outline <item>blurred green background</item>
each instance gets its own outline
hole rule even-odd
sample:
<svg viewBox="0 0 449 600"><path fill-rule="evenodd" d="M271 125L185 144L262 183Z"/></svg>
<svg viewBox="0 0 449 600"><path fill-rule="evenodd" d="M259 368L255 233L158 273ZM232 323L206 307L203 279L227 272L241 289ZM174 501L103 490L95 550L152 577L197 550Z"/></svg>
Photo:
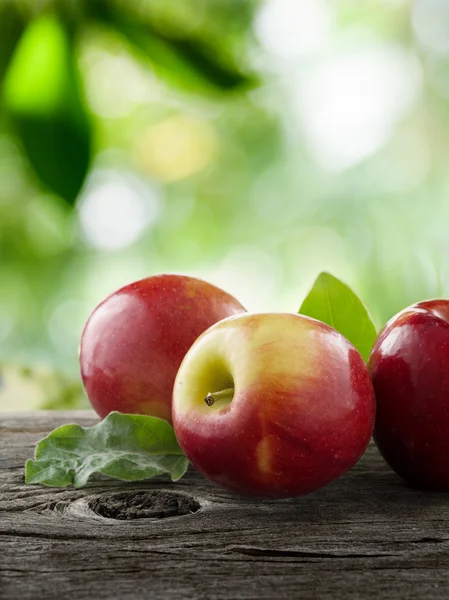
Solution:
<svg viewBox="0 0 449 600"><path fill-rule="evenodd" d="M403 307L426 297L449 296L449 2L445 0L181 0L173 3L166 0L0 0L0 410L87 406L78 377L77 350L83 324L97 303L117 288L133 280L160 272L183 272L205 278L234 294L249 310L297 310L318 272L326 269L350 284L367 304L378 326Z"/></svg>

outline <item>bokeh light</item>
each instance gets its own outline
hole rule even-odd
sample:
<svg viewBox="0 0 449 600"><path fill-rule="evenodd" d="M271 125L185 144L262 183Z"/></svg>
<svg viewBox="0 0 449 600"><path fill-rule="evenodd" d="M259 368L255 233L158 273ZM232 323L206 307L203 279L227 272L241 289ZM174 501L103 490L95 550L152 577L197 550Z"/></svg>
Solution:
<svg viewBox="0 0 449 600"><path fill-rule="evenodd" d="M284 60L293 59L315 53L324 47L330 34L332 20L331 5L325 0L310 0L306 2L298 2L294 0L269 0L262 5L255 19L254 28L257 36L262 45L267 51Z"/></svg>
<svg viewBox="0 0 449 600"><path fill-rule="evenodd" d="M339 170L351 167L376 152L388 141L395 123L419 100L420 84L419 65L412 55L398 48L381 45L372 48L365 46L352 51L346 51L328 58L316 67L298 94L298 115L301 120L313 155L324 167Z"/></svg>
<svg viewBox="0 0 449 600"><path fill-rule="evenodd" d="M118 250L126 247L137 241L142 233L156 221L160 211L160 196L156 188L146 185L133 176L115 171L99 170L93 172L79 201L79 217L82 232L87 242L93 247L102 250Z"/></svg>

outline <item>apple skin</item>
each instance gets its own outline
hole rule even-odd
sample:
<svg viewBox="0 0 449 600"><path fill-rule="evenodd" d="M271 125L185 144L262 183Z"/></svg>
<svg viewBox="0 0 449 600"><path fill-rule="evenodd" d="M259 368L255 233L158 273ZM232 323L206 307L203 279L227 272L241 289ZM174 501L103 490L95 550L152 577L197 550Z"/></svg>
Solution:
<svg viewBox="0 0 449 600"><path fill-rule="evenodd" d="M112 411L155 416L171 421L171 403L174 380L180 364L186 353L198 336L213 324L222 319L245 311L244 307L233 297L219 288L202 280L186 276L170 274L162 274L143 279L130 284L115 292L98 305L89 318L82 334L80 350L80 365L82 378L86 392L93 407L100 417L104 417Z"/></svg>
<svg viewBox="0 0 449 600"><path fill-rule="evenodd" d="M365 450L372 434L375 415L375 400L370 378L361 355L345 338L332 328L316 320L295 314L269 313L241 315L229 318L213 326L200 336L184 358L175 381L172 411L175 432L180 445L197 470L214 483L230 491L249 496L276 498L292 497L314 491L340 476L356 463ZM230 398L221 398L219 391L231 388ZM211 397L217 400L210 406L204 401Z"/></svg>
<svg viewBox="0 0 449 600"><path fill-rule="evenodd" d="M437 299L418 303L405 309L391 319L381 331L375 343L368 362L377 401L377 414L374 433L374 439L381 453L390 467L409 484L419 488L449 491L449 300Z"/></svg>

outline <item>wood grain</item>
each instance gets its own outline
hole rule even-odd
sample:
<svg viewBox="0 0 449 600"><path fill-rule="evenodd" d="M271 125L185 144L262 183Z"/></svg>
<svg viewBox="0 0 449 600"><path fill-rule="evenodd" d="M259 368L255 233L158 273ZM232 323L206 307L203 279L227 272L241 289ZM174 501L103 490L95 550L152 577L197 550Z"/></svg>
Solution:
<svg viewBox="0 0 449 600"><path fill-rule="evenodd" d="M233 496L217 488L192 470L179 482L174 484L164 477L138 484L121 484L102 477L81 490L24 486L23 467L25 460L32 456L35 442L56 426L68 422L93 425L95 418L92 412L49 413L37 412L21 414L0 413L0 599L59 600L68 594L75 599L190 599L355 599L392 598L396 600L449 598L449 495L426 493L407 488L385 465L373 446L349 473L317 493L297 499L259 502Z"/></svg>

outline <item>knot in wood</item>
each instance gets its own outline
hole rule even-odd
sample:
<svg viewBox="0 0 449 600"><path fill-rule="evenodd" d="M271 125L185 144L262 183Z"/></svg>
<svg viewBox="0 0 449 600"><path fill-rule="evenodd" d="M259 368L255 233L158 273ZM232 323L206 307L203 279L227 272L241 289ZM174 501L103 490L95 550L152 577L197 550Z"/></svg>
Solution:
<svg viewBox="0 0 449 600"><path fill-rule="evenodd" d="M185 515L197 512L201 507L198 501L190 495L163 490L155 490L147 491L139 490L114 493L107 493L88 501L89 508L98 515L106 518L120 520L127 520L147 518L155 518L160 519Z"/></svg>

